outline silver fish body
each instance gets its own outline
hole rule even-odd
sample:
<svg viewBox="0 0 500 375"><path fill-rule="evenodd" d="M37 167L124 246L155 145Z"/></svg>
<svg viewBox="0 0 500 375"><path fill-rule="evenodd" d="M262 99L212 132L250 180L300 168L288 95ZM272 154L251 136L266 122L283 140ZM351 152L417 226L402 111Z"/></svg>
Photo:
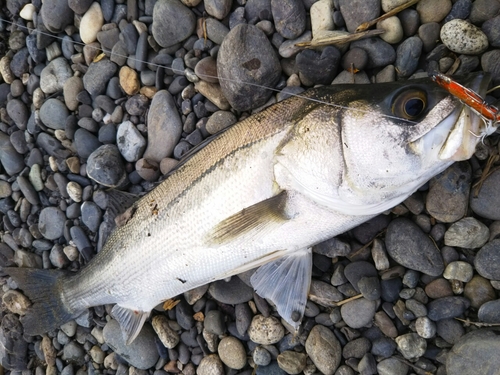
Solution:
<svg viewBox="0 0 500 375"><path fill-rule="evenodd" d="M403 201L424 183L456 161L469 158L473 153L483 126L479 117L428 79L377 85L346 85L315 88L298 97L290 98L242 121L220 134L176 169L165 181L135 203L120 218L119 223L102 250L77 274L64 274L60 271L13 269L6 270L35 304L22 320L27 334L41 334L78 315L88 307L105 304L116 304L111 313L120 323L129 342L137 335L149 313L160 302L198 286L260 266L252 278L252 283L258 293L274 302L281 316L293 327L298 327L304 311L311 271L311 246L344 232ZM467 78L465 84L483 96L490 79L481 75Z"/></svg>

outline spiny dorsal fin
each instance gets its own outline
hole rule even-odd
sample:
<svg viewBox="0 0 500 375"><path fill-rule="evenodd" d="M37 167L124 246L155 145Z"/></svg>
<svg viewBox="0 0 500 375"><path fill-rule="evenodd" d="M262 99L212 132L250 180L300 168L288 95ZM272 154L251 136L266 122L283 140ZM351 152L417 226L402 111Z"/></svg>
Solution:
<svg viewBox="0 0 500 375"><path fill-rule="evenodd" d="M304 313L311 280L312 270L312 261L311 248L306 248L289 254L279 259L263 265L252 275L250 281L257 294L272 301L276 306L278 313L292 326L297 330L299 327Z"/></svg>
<svg viewBox="0 0 500 375"><path fill-rule="evenodd" d="M281 224L292 217L286 210L287 196L287 191L282 191L281 193L246 208L222 221L215 226L208 240L208 244L219 244L239 237L253 230L260 231L264 229L269 230L272 223Z"/></svg>
<svg viewBox="0 0 500 375"><path fill-rule="evenodd" d="M116 305L112 308L111 314L119 323L122 330L122 334L126 345L129 345L137 336L140 332L146 319L149 316L150 312L145 312L126 308Z"/></svg>

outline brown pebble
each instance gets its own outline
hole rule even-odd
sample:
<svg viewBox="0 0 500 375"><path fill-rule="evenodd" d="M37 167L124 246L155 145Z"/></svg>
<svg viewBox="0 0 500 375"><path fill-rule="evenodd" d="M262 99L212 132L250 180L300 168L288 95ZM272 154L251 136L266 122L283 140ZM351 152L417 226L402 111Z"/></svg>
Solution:
<svg viewBox="0 0 500 375"><path fill-rule="evenodd" d="M486 302L496 299L495 291L490 282L490 281L483 277L476 274L470 281L466 283L464 290L464 296L469 299L472 307L477 309Z"/></svg>
<svg viewBox="0 0 500 375"><path fill-rule="evenodd" d="M375 324L375 325L379 327L380 329L387 337L394 338L398 336L398 332L397 329L392 321L387 315L384 311L380 311L375 314L374 320Z"/></svg>
<svg viewBox="0 0 500 375"><path fill-rule="evenodd" d="M25 315L28 309L31 305L31 303L26 296L19 292L15 290L8 290L2 297L2 301L6 308L11 312L21 315Z"/></svg>
<svg viewBox="0 0 500 375"><path fill-rule="evenodd" d="M425 286L425 291L428 297L435 299L450 296L454 296L453 291L449 281L443 278L439 278L432 281Z"/></svg>
<svg viewBox="0 0 500 375"><path fill-rule="evenodd" d="M137 72L129 67L124 65L120 70L119 75L119 79L120 85L127 95L134 95L138 93L140 89L140 84Z"/></svg>

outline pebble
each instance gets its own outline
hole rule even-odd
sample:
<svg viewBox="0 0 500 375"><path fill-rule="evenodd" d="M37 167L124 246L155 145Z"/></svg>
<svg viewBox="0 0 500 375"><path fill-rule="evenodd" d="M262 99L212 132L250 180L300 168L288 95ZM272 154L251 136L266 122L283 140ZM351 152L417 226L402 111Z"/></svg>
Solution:
<svg viewBox="0 0 500 375"><path fill-rule="evenodd" d="M329 0L321 0L312 4L310 9L311 27L313 36L315 36L320 32L324 30L334 30L334 23L332 15L334 10L333 1Z"/></svg>
<svg viewBox="0 0 500 375"><path fill-rule="evenodd" d="M473 275L473 267L469 263L461 261L456 261L448 264L445 269L443 276L445 279L452 280L458 280L464 282L468 282L472 279Z"/></svg>
<svg viewBox="0 0 500 375"><path fill-rule="evenodd" d="M341 307L341 314L344 321L349 327L356 329L364 327L368 325L372 320L375 314L377 303L376 301L372 301L362 298L345 303Z"/></svg>
<svg viewBox="0 0 500 375"><path fill-rule="evenodd" d="M221 361L227 366L232 369L238 370L243 368L247 364L246 351L243 345L237 338L233 337L224 337L220 342L218 346L218 353Z"/></svg>
<svg viewBox="0 0 500 375"><path fill-rule="evenodd" d="M391 222L387 230L385 241L388 254L398 263L410 269L422 272L431 276L437 276L441 275L444 269L443 259L434 244L420 228L416 224L405 218L400 218Z"/></svg>
<svg viewBox="0 0 500 375"><path fill-rule="evenodd" d="M477 309L483 304L496 298L495 291L489 281L483 277L479 275L474 275L470 281L465 284L463 295L464 293L464 297L468 298L472 307Z"/></svg>
<svg viewBox="0 0 500 375"><path fill-rule="evenodd" d="M9 311L13 313L21 315L25 315L31 305L31 303L28 298L18 291L14 290L8 290L2 297L2 302Z"/></svg>
<svg viewBox="0 0 500 375"><path fill-rule="evenodd" d="M277 360L279 367L283 370L288 374L299 374L303 371L306 366L307 362L307 356L305 353L301 353L293 351L283 351L278 355Z"/></svg>
<svg viewBox="0 0 500 375"><path fill-rule="evenodd" d="M282 0L280 1L271 1L271 9L276 30L283 38L290 39L294 39L300 36L304 32L306 24L306 13L303 2L300 0Z"/></svg>
<svg viewBox="0 0 500 375"><path fill-rule="evenodd" d="M492 15L497 15L500 10L500 4L486 0L477 0L472 3L470 14L470 20L473 24L477 24L477 25L481 24L491 18Z"/></svg>
<svg viewBox="0 0 500 375"><path fill-rule="evenodd" d="M409 333L396 337L395 341L396 341L398 351L403 355L403 357L409 360L413 360L422 356L425 352L427 348L427 341L416 333Z"/></svg>
<svg viewBox="0 0 500 375"><path fill-rule="evenodd" d="M224 321L224 317L221 311L216 310L212 310L207 312L205 317L204 324L205 330L210 333L217 335L223 335L226 329Z"/></svg>
<svg viewBox="0 0 500 375"><path fill-rule="evenodd" d="M40 232L46 239L51 240L55 240L63 235L64 227L64 223L66 219L63 211L56 207L46 207L41 210L39 217L38 228Z"/></svg>
<svg viewBox="0 0 500 375"><path fill-rule="evenodd" d="M457 0L453 5L451 10L448 14L445 19L445 22L449 22L453 19L467 19L471 11L472 5L472 1L470 0Z"/></svg>
<svg viewBox="0 0 500 375"><path fill-rule="evenodd" d="M101 209L93 202L89 201L85 201L81 206L81 215L82 221L91 231L96 232L98 231L101 222L102 214Z"/></svg>
<svg viewBox="0 0 500 375"><path fill-rule="evenodd" d="M124 159L129 162L136 162L143 154L146 147L146 141L142 135L137 129L131 121L125 121L119 125L116 134L116 143L119 150Z"/></svg>
<svg viewBox="0 0 500 375"><path fill-rule="evenodd" d="M452 8L452 4L451 0L421 0L417 5L416 9L419 14L421 23L425 24L431 22L441 22L448 14Z"/></svg>
<svg viewBox="0 0 500 375"><path fill-rule="evenodd" d="M432 281L425 286L425 291L427 295L431 298L435 299L454 295L450 285L450 282L443 278L439 278Z"/></svg>
<svg viewBox="0 0 500 375"><path fill-rule="evenodd" d="M133 69L127 66L120 67L119 73L120 85L125 93L128 95L134 95L139 93L140 87L140 83L138 73Z"/></svg>
<svg viewBox="0 0 500 375"><path fill-rule="evenodd" d="M79 128L74 135L74 145L79 156L85 159L90 157L92 153L98 149L101 145L101 144L96 136L87 130L83 128Z"/></svg>
<svg viewBox="0 0 500 375"><path fill-rule="evenodd" d="M396 60L396 52L392 46L388 43L380 39L376 38L368 38L353 42L349 45L351 49L356 48L360 48L364 50L368 55L368 63L366 67L370 69L372 68L385 67L390 64L394 63Z"/></svg>
<svg viewBox="0 0 500 375"><path fill-rule="evenodd" d="M163 158L171 156L174 148L180 138L182 130L182 123L173 98L171 94L165 90L160 90L153 96L148 114L148 140L146 149L144 153L144 158L159 163Z"/></svg>
<svg viewBox="0 0 500 375"><path fill-rule="evenodd" d="M421 54L423 45L422 40L418 36L414 36L407 39L400 44L397 49L396 54L395 68L397 73L399 77L408 77L414 73L417 68L419 59Z"/></svg>
<svg viewBox="0 0 500 375"><path fill-rule="evenodd" d="M474 260L474 265L477 272L482 276L489 279L494 280L500 280L500 239L494 239L493 241L489 242L478 251Z"/></svg>
<svg viewBox="0 0 500 375"><path fill-rule="evenodd" d="M331 46L327 46L320 52L307 49L296 55L296 67L298 68L301 81L307 82L309 85L318 84L330 84L336 75L341 58L341 52L336 48Z"/></svg>
<svg viewBox="0 0 500 375"><path fill-rule="evenodd" d="M64 346L63 350L62 359L66 361L70 362L78 366L82 366L84 362L85 351L80 344L75 341L71 341Z"/></svg>
<svg viewBox="0 0 500 375"><path fill-rule="evenodd" d="M477 197L471 196L470 202L470 206L473 211L478 215L485 218L493 220L500 220L500 214L496 208L495 210L496 202L500 200L496 187L499 182L500 184L500 171L497 170L487 177L484 182L481 188Z"/></svg>
<svg viewBox="0 0 500 375"><path fill-rule="evenodd" d="M244 24L239 24L228 33L220 47L217 58L217 64L218 76L221 80L220 87L225 97L234 109L243 111L259 107L268 101L273 92L262 87L273 87L279 79L281 74L281 66L272 46L264 33L255 26ZM242 53L234 54L235 49Z"/></svg>
<svg viewBox="0 0 500 375"><path fill-rule="evenodd" d="M114 188L119 186L126 180L126 172L120 156L121 155L118 149L115 145L108 144L101 146L94 151L92 153L88 158L87 163L87 171L88 177L105 186Z"/></svg>
<svg viewBox="0 0 500 375"><path fill-rule="evenodd" d="M437 328L436 329L436 324L428 318L424 316L425 317L418 317L415 323L415 327L417 334L421 337L425 339L429 339L435 336Z"/></svg>
<svg viewBox="0 0 500 375"><path fill-rule="evenodd" d="M152 34L156 42L162 47L167 47L172 46L188 38L194 32L196 20L193 12L178 0L160 0L155 3L153 14Z"/></svg>
<svg viewBox="0 0 500 375"><path fill-rule="evenodd" d="M66 61L66 59L62 57L58 57L50 62L42 71L40 77L40 87L44 94L52 94L57 92L63 90L66 80L73 76L73 72Z"/></svg>
<svg viewBox="0 0 500 375"><path fill-rule="evenodd" d="M372 344L367 338L361 337L348 342L343 348L342 355L344 359L355 358L361 359L363 356L370 351Z"/></svg>
<svg viewBox="0 0 500 375"><path fill-rule="evenodd" d="M489 43L492 47L500 47L500 41L499 43L500 33L500 16L496 16L498 17L492 18L484 22L481 29L484 32L488 39Z"/></svg>
<svg viewBox="0 0 500 375"><path fill-rule="evenodd" d="M232 112L226 111L217 111L210 116L205 126L206 131L211 134L215 134L224 129L236 123L237 121L236 116Z"/></svg>
<svg viewBox="0 0 500 375"><path fill-rule="evenodd" d="M267 345L274 344L278 342L283 338L285 333L284 328L278 319L272 316L266 317L262 315L257 315L253 317L253 318L248 331L249 336L252 341L258 344Z"/></svg>
<svg viewBox="0 0 500 375"><path fill-rule="evenodd" d="M168 349L173 349L180 342L180 337L178 333L170 327L169 323L166 317L162 315L156 315L152 320L152 326L154 330L158 336L163 345Z"/></svg>
<svg viewBox="0 0 500 375"><path fill-rule="evenodd" d="M393 16L380 21L377 24L377 29L382 29L386 32L380 35L381 39L390 44L396 44L400 42L404 37L403 28L400 21L398 17Z"/></svg>
<svg viewBox="0 0 500 375"><path fill-rule="evenodd" d="M394 357L390 357L381 361L377 365L377 370L380 375L406 375L409 369L409 365L402 361Z"/></svg>
<svg viewBox="0 0 500 375"><path fill-rule="evenodd" d="M454 246L466 248L478 248L485 245L489 238L489 230L487 226L476 219L472 217L466 217L452 224L448 230L446 231L444 240L446 246Z"/></svg>
<svg viewBox="0 0 500 375"><path fill-rule="evenodd" d="M348 0L339 0L339 7L346 25L347 30L351 33L354 33L357 27L361 24L365 22L371 21L377 18L380 14L380 0L370 0L366 1L356 0L352 1Z"/></svg>
<svg viewBox="0 0 500 375"><path fill-rule="evenodd" d="M211 354L204 357L199 364L196 373L198 375L224 375L224 368L222 363L219 357L215 354Z"/></svg>
<svg viewBox="0 0 500 375"><path fill-rule="evenodd" d="M48 127L55 130L60 129L65 129L66 124L66 120L70 113L64 103L57 99L52 98L45 101L40 109L40 120Z"/></svg>
<svg viewBox="0 0 500 375"><path fill-rule="evenodd" d="M70 8L67 0L48 0L43 2L43 4L40 10L40 15L43 20L44 26L52 33L57 33L61 31L72 22L74 16L73 12Z"/></svg>
<svg viewBox="0 0 500 375"><path fill-rule="evenodd" d="M103 15L100 4L97 2L93 2L83 16L80 21L80 37L83 43L88 44L94 42L97 38L97 34L101 29L104 23Z"/></svg>
<svg viewBox="0 0 500 375"><path fill-rule="evenodd" d="M339 342L331 330L321 325L315 325L310 332L305 343L305 349L307 354L319 371L326 375L333 375L340 364L342 350Z"/></svg>
<svg viewBox="0 0 500 375"><path fill-rule="evenodd" d="M117 69L117 65L108 59L104 58L99 61L93 62L90 64L86 73L83 77L83 84L85 89L90 95L94 97L101 94L105 94L107 82L113 77Z"/></svg>
<svg viewBox="0 0 500 375"><path fill-rule="evenodd" d="M133 342L127 345L125 344L119 324L116 320L112 319L104 325L103 333L103 337L107 345L117 354L131 365L139 369L145 370L154 366L159 357L155 343L155 332L148 323L145 323L142 329Z"/></svg>
<svg viewBox="0 0 500 375"><path fill-rule="evenodd" d="M469 300L463 297L455 296L448 297L444 297L436 299L431 302L427 305L428 311L428 316L431 320L435 321L439 321L439 320L457 317L463 314L463 313L470 305Z"/></svg>
<svg viewBox="0 0 500 375"><path fill-rule="evenodd" d="M257 366L268 366L271 362L271 358L272 360L271 354L266 349L261 346L257 346L254 350L252 356L252 358L254 362Z"/></svg>
<svg viewBox="0 0 500 375"><path fill-rule="evenodd" d="M17 99L14 99L7 102L6 110L8 115L14 122L19 129L26 129L27 124L29 116L28 110L25 104L21 100Z"/></svg>
<svg viewBox="0 0 500 375"><path fill-rule="evenodd" d="M498 369L500 365L500 360L497 354L500 349L500 342L497 335L494 331L487 329L481 329L469 333L463 336L451 349L446 358L446 373L449 375L466 375L495 373Z"/></svg>
<svg viewBox="0 0 500 375"><path fill-rule="evenodd" d="M232 305L247 302L253 298L253 289L244 283L240 278L236 277L232 277L230 281L219 280L212 283L209 288L209 292L212 297L219 302Z"/></svg>
<svg viewBox="0 0 500 375"><path fill-rule="evenodd" d="M451 223L463 218L466 214L468 206L468 202L471 180L471 168L469 162L458 162L449 167L442 173L430 180L428 195L426 199L426 208L429 213L439 221L447 223Z"/></svg>
<svg viewBox="0 0 500 375"><path fill-rule="evenodd" d="M479 54L485 51L488 47L488 38L479 28L464 20L459 19L455 19L442 26L440 36L443 43L453 52L461 54Z"/></svg>

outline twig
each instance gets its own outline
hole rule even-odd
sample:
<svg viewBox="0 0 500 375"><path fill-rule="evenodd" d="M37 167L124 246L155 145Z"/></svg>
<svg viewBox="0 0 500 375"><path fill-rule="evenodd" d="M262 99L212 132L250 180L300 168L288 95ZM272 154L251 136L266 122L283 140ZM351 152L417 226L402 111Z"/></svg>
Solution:
<svg viewBox="0 0 500 375"><path fill-rule="evenodd" d="M467 325L474 325L478 327L500 327L500 323L493 323L477 322L471 321L468 319L455 318L455 319L464 323Z"/></svg>
<svg viewBox="0 0 500 375"><path fill-rule="evenodd" d="M357 33L362 32L366 30L377 23L378 22L390 17L391 17L405 9L417 3L420 0L410 0L409 2L401 5L395 8L381 16L371 21L363 23L357 27L358 28L354 31Z"/></svg>
<svg viewBox="0 0 500 375"><path fill-rule="evenodd" d="M489 157L487 162L483 170L479 180L473 185L473 190L474 188L473 195L475 197L477 197L480 191L485 180L492 174L499 169L500 169L500 167L497 167L492 169L493 164L497 162L500 158L498 154L494 154Z"/></svg>
<svg viewBox="0 0 500 375"><path fill-rule="evenodd" d="M336 306L338 307L343 305L354 300L364 297L362 296L364 295L360 294L349 298L335 303Z"/></svg>
<svg viewBox="0 0 500 375"><path fill-rule="evenodd" d="M328 37L319 38L304 42L297 43L294 45L298 47L309 48L314 48L326 46L331 45L340 45L352 42L357 40L362 39L381 34L385 32L385 30L379 29L375 29L353 34L339 35Z"/></svg>

